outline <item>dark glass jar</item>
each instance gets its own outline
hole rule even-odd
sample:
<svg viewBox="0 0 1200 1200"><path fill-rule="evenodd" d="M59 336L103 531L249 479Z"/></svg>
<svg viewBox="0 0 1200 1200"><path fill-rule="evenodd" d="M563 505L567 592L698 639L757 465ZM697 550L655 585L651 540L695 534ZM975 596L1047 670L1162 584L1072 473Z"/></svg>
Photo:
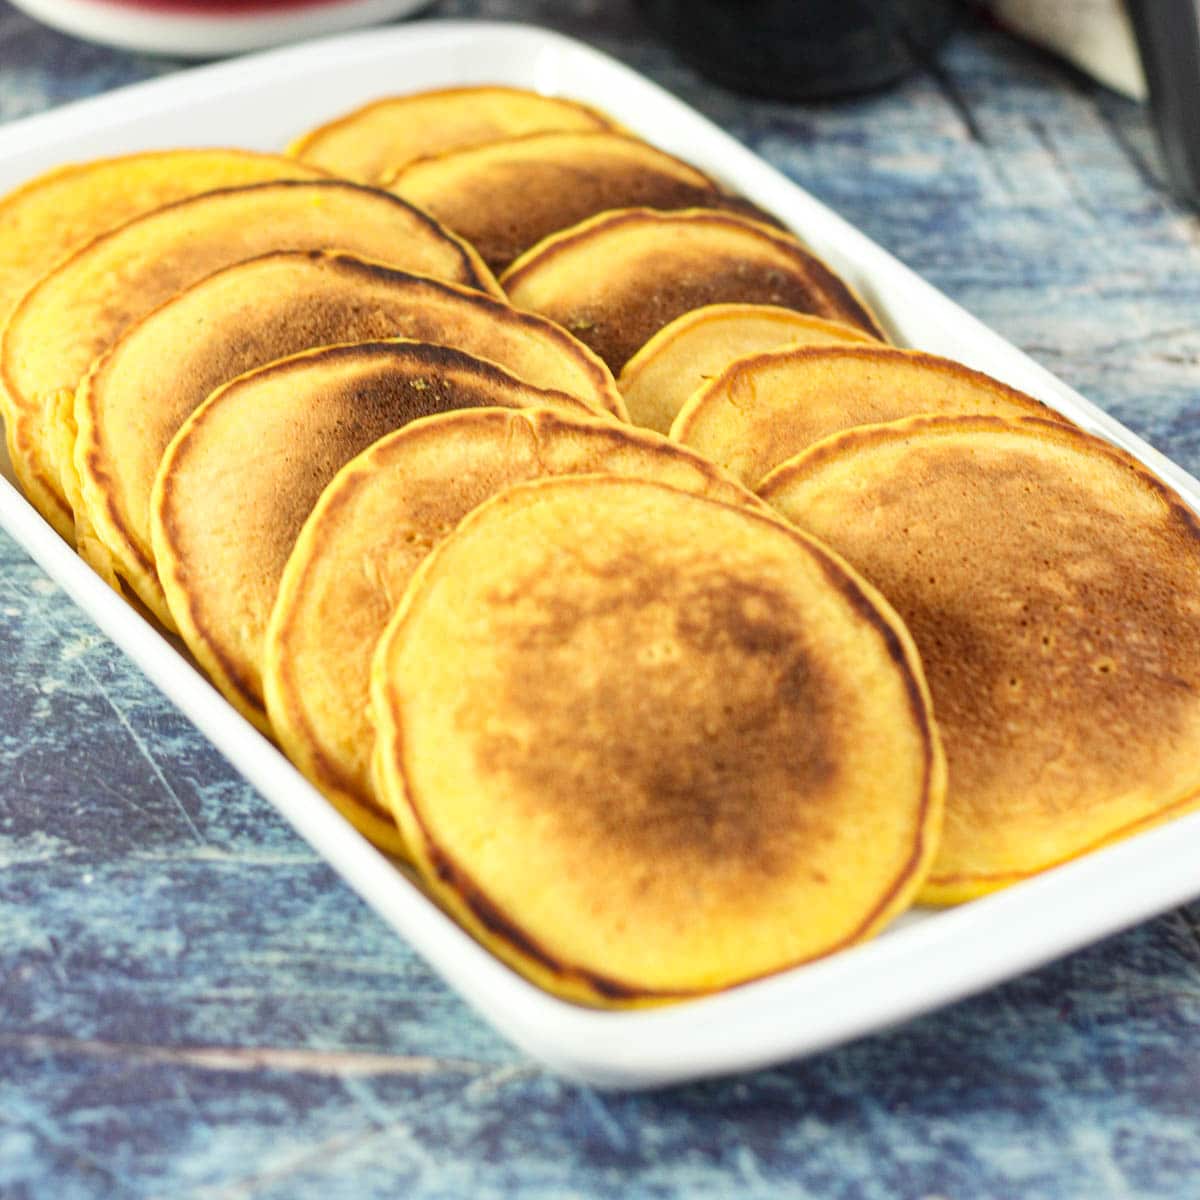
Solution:
<svg viewBox="0 0 1200 1200"><path fill-rule="evenodd" d="M960 0L674 0L641 0L641 7L650 24L689 61L710 78L735 90L789 99L825 97L883 87L929 59L963 14Z"/></svg>

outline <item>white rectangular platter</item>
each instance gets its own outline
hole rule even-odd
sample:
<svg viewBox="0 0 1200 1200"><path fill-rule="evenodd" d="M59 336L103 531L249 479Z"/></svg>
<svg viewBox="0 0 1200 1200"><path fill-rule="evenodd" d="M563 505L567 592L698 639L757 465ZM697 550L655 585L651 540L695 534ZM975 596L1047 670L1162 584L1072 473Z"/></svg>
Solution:
<svg viewBox="0 0 1200 1200"><path fill-rule="evenodd" d="M16 491L6 461L0 485L0 523L363 897L495 1027L554 1070L603 1086L644 1087L754 1068L821 1050L955 1000L1200 894L1200 814L1184 818L957 910L909 914L876 941L724 994L656 1010L616 1013L593 1011L557 1000L522 980L475 943L337 815L269 742L233 711L202 677L74 555ZM66 161L153 147L231 144L278 150L300 131L379 94L455 84L506 83L579 98L606 109L648 140L687 158L780 217L865 294L897 341L957 358L1025 390L1137 455L1200 511L1200 484L944 297L856 230L691 109L614 60L561 36L523 26L448 22L370 31L207 67L122 90L0 129L0 190Z"/></svg>

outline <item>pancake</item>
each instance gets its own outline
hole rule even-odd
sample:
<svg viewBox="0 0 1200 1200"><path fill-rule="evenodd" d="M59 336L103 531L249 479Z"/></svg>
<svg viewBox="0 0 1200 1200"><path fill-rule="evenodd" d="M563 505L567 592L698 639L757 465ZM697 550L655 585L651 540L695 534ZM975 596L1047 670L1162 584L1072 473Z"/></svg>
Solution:
<svg viewBox="0 0 1200 1200"><path fill-rule="evenodd" d="M70 252L125 221L176 200L218 188L272 180L325 178L325 172L282 157L230 149L186 149L143 153L62 166L33 179L0 200L0 329L23 294ZM24 451L27 422L0 385L0 416L4 419L11 458L19 482L35 504L52 512L58 509L57 499L49 495Z"/></svg>
<svg viewBox="0 0 1200 1200"><path fill-rule="evenodd" d="M950 767L945 832L923 900L949 904L991 891L1200 805L1200 528L1178 498L1128 454L1073 427L1041 419L923 418L854 430L830 438L774 471L762 492L784 514L846 555L890 598L912 632L925 666Z"/></svg>
<svg viewBox="0 0 1200 1200"><path fill-rule="evenodd" d="M305 183L279 182L207 193L146 214L94 240L60 264L21 300L4 331L0 376L13 418L9 431L13 462L33 502L64 537L72 535L72 518L56 461L49 423L72 406L60 401L71 396L90 365L127 327L178 292L223 267L277 249L341 249L396 266L498 293L489 271L472 249L397 197L349 183L322 181Z"/></svg>
<svg viewBox="0 0 1200 1200"><path fill-rule="evenodd" d="M853 426L879 423L921 414L947 415L974 414L1066 420L1040 402L960 363L921 353L876 345L785 349L738 359L690 398L671 427L670 436L718 462L749 487L755 487L772 468L830 434Z"/></svg>
<svg viewBox="0 0 1200 1200"><path fill-rule="evenodd" d="M403 168L384 186L429 213L473 244L493 271L503 271L514 259L547 236L604 211L641 205L662 210L702 207L722 208L723 193L698 169L635 138L607 131L539 133L497 141L416 161Z"/></svg>
<svg viewBox="0 0 1200 1200"><path fill-rule="evenodd" d="M503 86L479 86L433 90L375 100L303 135L289 147L289 153L302 160L348 178L376 184L413 159L495 140L550 130L596 130L616 127L608 117L576 101Z"/></svg>
<svg viewBox="0 0 1200 1200"><path fill-rule="evenodd" d="M648 482L591 475L517 485L477 509L424 561L378 647L372 674L376 784L393 809L427 886L472 934L516 969L557 994L605 1006L654 1003L724 988L815 958L867 937L908 904L935 847L945 775L918 660L904 627L880 597L819 543L749 511Z"/></svg>
<svg viewBox="0 0 1200 1200"><path fill-rule="evenodd" d="M263 660L264 691L270 724L289 757L340 810L376 843L395 854L403 850L391 812L375 798L369 776L374 733L368 713L371 654L419 562L470 510L511 484L545 476L598 473L653 479L683 490L770 513L764 504L697 455L651 433L544 409L510 411L483 407L424 419L385 437L347 464L326 488L298 538L282 578L267 634Z"/></svg>
<svg viewBox="0 0 1200 1200"><path fill-rule="evenodd" d="M164 450L184 420L216 387L249 370L314 346L397 337L448 345L494 362L535 386L565 392L602 411L624 412L611 375L596 357L557 326L474 291L341 255L315 251L278 253L226 268L178 295L128 329L96 363L76 392L74 421L78 428L74 459L83 511L76 509L77 542L81 554L104 576L120 576L169 629L171 622L153 559L149 526L149 494Z"/></svg>
<svg viewBox="0 0 1200 1200"><path fill-rule="evenodd" d="M188 648L231 702L261 729L268 729L262 702L261 669L263 637L283 569L303 523L325 487L343 465L382 436L417 418L465 407L550 405L588 414L585 404L561 393L535 388L491 364L446 347L410 343L369 343L311 351L243 375L215 392L183 425L163 456L151 497L152 547L171 615Z"/></svg>
<svg viewBox="0 0 1200 1200"><path fill-rule="evenodd" d="M6 318L22 294L67 254L98 235L134 217L182 198L215 189L281 179L324 178L326 172L281 156L231 149L181 149L149 152L61 166L36 178L0 199L0 323Z"/></svg>
<svg viewBox="0 0 1200 1200"><path fill-rule="evenodd" d="M773 306L746 304L714 304L685 313L659 331L625 364L618 383L634 423L666 433L689 397L738 358L788 345L820 345L873 342L871 336L849 325Z"/></svg>
<svg viewBox="0 0 1200 1200"><path fill-rule="evenodd" d="M597 216L548 238L520 257L504 274L501 281L512 303L548 315L593 348L615 373L662 327L689 310L719 302L770 304L846 322L874 336L881 336L876 321L846 284L788 234L735 214L696 209L667 213L635 207Z"/></svg>

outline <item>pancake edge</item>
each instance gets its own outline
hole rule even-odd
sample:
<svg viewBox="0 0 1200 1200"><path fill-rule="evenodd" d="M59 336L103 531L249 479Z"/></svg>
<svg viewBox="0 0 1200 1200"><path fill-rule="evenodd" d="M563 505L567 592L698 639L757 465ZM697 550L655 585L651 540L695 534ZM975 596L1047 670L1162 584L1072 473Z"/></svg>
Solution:
<svg viewBox="0 0 1200 1200"><path fill-rule="evenodd" d="M817 955L715 988L673 991L647 988L554 957L490 899L468 873L432 840L408 784L402 761L407 758L402 729L394 719L386 664L393 641L399 640L428 576L436 569L444 541L421 564L377 646L372 667L371 709L377 733L372 772L380 793L393 792L395 816L419 870L439 900L482 946L523 976L554 995L598 1008L649 1007L718 993L776 975L830 955L869 938L911 904L931 866L940 838L946 782L946 763L928 689L916 648L903 622L881 594L836 553L812 536L747 509L746 516L790 537L814 557L831 584L881 636L888 656L901 672L915 723L923 736L925 752L924 780L916 825L918 831L904 872L888 883L883 895L853 932ZM569 483L611 482L615 477L593 474L538 480L507 489L467 514L458 530L487 519L491 510L510 502L513 493ZM639 481L643 485L688 496L669 485ZM697 502L731 508L723 502L692 496ZM396 753L384 753L390 744Z"/></svg>
<svg viewBox="0 0 1200 1200"><path fill-rule="evenodd" d="M623 127L600 109L569 97L551 95L512 85L494 84L478 84L425 89L409 93L398 93L376 98L352 109L297 136L285 147L284 156L306 162L305 156L319 140L376 110L389 107L400 107L409 102L456 95L473 94L484 91L519 95L523 97L534 96L570 107L583 112L597 121L599 128L623 133Z"/></svg>
<svg viewBox="0 0 1200 1200"><path fill-rule="evenodd" d="M809 346L785 347L750 354L734 360L717 376L694 391L677 414L668 436L685 444L699 418L715 403L718 392L728 387L730 379L760 364L773 364L788 360L806 362L822 359L848 359L858 362L867 361L917 364L1002 395L1015 405L1027 410L1028 416L1059 424L1074 425L1067 417L1043 402L992 377L954 360L919 350L888 345L864 343L860 345ZM798 457L814 447L851 430L896 423L927 416L931 419L956 419L967 414L916 413L887 422L876 422L848 427L818 440L792 457ZM778 463L755 484L756 491L765 486L768 479L778 468Z"/></svg>
<svg viewBox="0 0 1200 1200"><path fill-rule="evenodd" d="M532 392L541 392L549 405L559 404L593 413L581 400L567 394L534 387L494 363L445 346L402 339L332 345L305 350L240 375L214 391L184 422L164 452L151 492L151 534L158 574L175 624L195 659L233 707L265 735L274 737L262 698L240 663L231 659L206 631L195 596L181 582L182 563L177 540L177 527L171 516L174 466L214 409L225 403L232 389L274 373L287 372L303 361L316 358L332 361L363 355L386 357L408 347L420 347L420 353L496 377L498 382L514 382Z"/></svg>

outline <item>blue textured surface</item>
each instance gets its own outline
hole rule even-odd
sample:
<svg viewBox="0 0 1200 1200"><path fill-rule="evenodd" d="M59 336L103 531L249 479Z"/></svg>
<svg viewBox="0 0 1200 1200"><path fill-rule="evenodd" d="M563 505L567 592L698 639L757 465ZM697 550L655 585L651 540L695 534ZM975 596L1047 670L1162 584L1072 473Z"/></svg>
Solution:
<svg viewBox="0 0 1200 1200"><path fill-rule="evenodd" d="M550 1077L492 1034L374 917L3 534L0 538L0 1195L6 1199L145 1196L306 1198L819 1197L823 1200L1200 1197L1200 904L1169 915L939 1014L793 1067L651 1095L610 1097ZM1200 471L1200 221L1176 208L1162 189L1145 113L994 31L970 27L947 48L940 72L847 104L798 107L744 100L705 84L652 43L624 3L464 0L434 5L430 15L527 19L575 33L648 73L717 120L969 308L1193 472ZM173 64L96 48L45 31L0 2L0 120L174 68Z"/></svg>

